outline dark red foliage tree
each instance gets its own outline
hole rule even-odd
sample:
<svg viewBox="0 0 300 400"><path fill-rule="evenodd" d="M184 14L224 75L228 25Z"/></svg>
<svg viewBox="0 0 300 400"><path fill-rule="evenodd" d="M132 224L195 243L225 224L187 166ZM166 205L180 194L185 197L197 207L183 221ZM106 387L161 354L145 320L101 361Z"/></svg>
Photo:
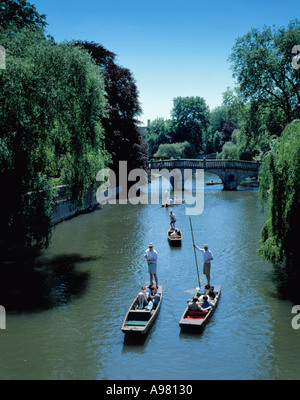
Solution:
<svg viewBox="0 0 300 400"><path fill-rule="evenodd" d="M145 141L138 128L139 122L137 119L141 112L138 96L138 90L131 72L129 69L119 66L115 61L116 55L109 51L99 44L83 41L75 44L82 46L89 51L104 75L106 96L108 101L108 114L102 121L105 131L105 146L107 150L112 156L112 169L118 172L118 164L120 160L126 160L128 164L128 171L135 168L142 168L146 169L147 153L147 149Z"/></svg>
<svg viewBox="0 0 300 400"><path fill-rule="evenodd" d="M239 128L239 127L238 123L233 122L230 120L226 120L222 125L220 133L221 133L221 138L220 145L223 146L225 142L230 141L234 130Z"/></svg>

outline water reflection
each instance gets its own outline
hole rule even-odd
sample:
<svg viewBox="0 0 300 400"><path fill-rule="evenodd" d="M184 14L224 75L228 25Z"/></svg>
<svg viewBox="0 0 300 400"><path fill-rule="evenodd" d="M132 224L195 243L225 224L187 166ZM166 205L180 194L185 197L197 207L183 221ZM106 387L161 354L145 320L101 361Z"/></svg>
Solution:
<svg viewBox="0 0 300 400"><path fill-rule="evenodd" d="M300 294L299 290L300 284L300 274L298 271L288 270L288 268L280 264L276 264L273 271L272 276L272 281L276 284L278 292L277 298L282 299L288 299L294 302L294 304L300 304Z"/></svg>
<svg viewBox="0 0 300 400"><path fill-rule="evenodd" d="M28 259L24 261L19 260L9 261L3 261L0 265L1 270L0 295L0 304L5 304L6 311L21 312L34 312L46 310L59 306L64 305L71 301L75 297L81 295L87 287L89 277L89 273L76 270L76 265L90 261L92 258L84 257L78 254L71 255L61 255L53 257L49 259Z"/></svg>
<svg viewBox="0 0 300 400"><path fill-rule="evenodd" d="M151 335L151 330L147 335L135 334L128 335L124 335L124 341L122 351L122 353L132 352L139 353L143 353Z"/></svg>

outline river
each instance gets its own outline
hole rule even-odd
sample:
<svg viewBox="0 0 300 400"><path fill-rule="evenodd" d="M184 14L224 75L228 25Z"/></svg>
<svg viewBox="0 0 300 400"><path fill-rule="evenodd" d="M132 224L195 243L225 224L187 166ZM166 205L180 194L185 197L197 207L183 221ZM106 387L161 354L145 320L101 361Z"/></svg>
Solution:
<svg viewBox="0 0 300 400"><path fill-rule="evenodd" d="M166 234L169 224L169 210L157 204L121 205L105 205L88 214L81 215L57 225L50 246L35 265L34 272L23 272L18 278L13 270L7 276L7 290L14 293L7 300L6 330L0 330L0 379L60 379L121 380L244 379L255 380L300 378L300 331L292 327L292 302L281 297L276 282L275 270L271 264L261 259L256 253L261 230L265 218L258 204L258 193L256 189L242 189L232 192L223 191L220 186L205 186L204 213L192 217L195 240L198 245L208 244L214 256L212 267L212 283L222 285L222 293L218 307L202 333L180 332L179 321L188 300L196 291L198 281L189 222L185 205L172 207L177 219L177 225L183 231L183 242L181 248L170 248ZM126 339L120 328L129 306L141 285L149 283L144 253L150 240L159 254L158 269L159 282L163 287L163 302L157 320L145 340L136 342ZM201 271L202 257L198 251L197 255L201 282L206 283ZM206 182L216 177L205 173Z"/></svg>

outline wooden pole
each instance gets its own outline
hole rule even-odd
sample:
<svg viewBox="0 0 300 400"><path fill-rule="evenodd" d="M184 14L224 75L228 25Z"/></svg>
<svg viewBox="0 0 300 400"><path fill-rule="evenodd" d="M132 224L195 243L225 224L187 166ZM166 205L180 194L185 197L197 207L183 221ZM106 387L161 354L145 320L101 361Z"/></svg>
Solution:
<svg viewBox="0 0 300 400"><path fill-rule="evenodd" d="M197 272L198 278L199 288L201 288L199 273L197 260L196 251L195 247L194 246L195 243L194 242L193 229L192 228L191 217L189 217L191 230L193 243L194 252L196 265Z"/></svg>

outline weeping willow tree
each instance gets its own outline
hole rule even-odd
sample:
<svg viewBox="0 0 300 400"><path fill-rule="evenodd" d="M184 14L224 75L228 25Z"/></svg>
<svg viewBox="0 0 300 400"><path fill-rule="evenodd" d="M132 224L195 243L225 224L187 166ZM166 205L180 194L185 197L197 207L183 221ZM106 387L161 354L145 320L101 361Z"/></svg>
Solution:
<svg viewBox="0 0 300 400"><path fill-rule="evenodd" d="M40 248L48 245L51 234L51 214L52 188L54 184L69 185L71 201L80 205L87 189L95 180L96 172L107 165L109 157L103 146L104 139L101 119L105 112L104 84L101 73L87 52L70 44L56 44L53 39L45 37L43 30L29 27L21 28L11 26L5 29L0 28L0 42L6 49L6 69L0 70L0 174L1 196L0 221L0 241L10 248Z"/></svg>
<svg viewBox="0 0 300 400"><path fill-rule="evenodd" d="M288 270L300 275L299 239L300 235L300 228L299 224L300 218L300 166L299 162L300 158L300 120L295 120L285 128L280 138L274 144L273 149L264 156L263 163L260 172L260 187L259 191L261 203L267 206L267 219L262 231L259 252L260 255L274 263L280 263L288 268Z"/></svg>

